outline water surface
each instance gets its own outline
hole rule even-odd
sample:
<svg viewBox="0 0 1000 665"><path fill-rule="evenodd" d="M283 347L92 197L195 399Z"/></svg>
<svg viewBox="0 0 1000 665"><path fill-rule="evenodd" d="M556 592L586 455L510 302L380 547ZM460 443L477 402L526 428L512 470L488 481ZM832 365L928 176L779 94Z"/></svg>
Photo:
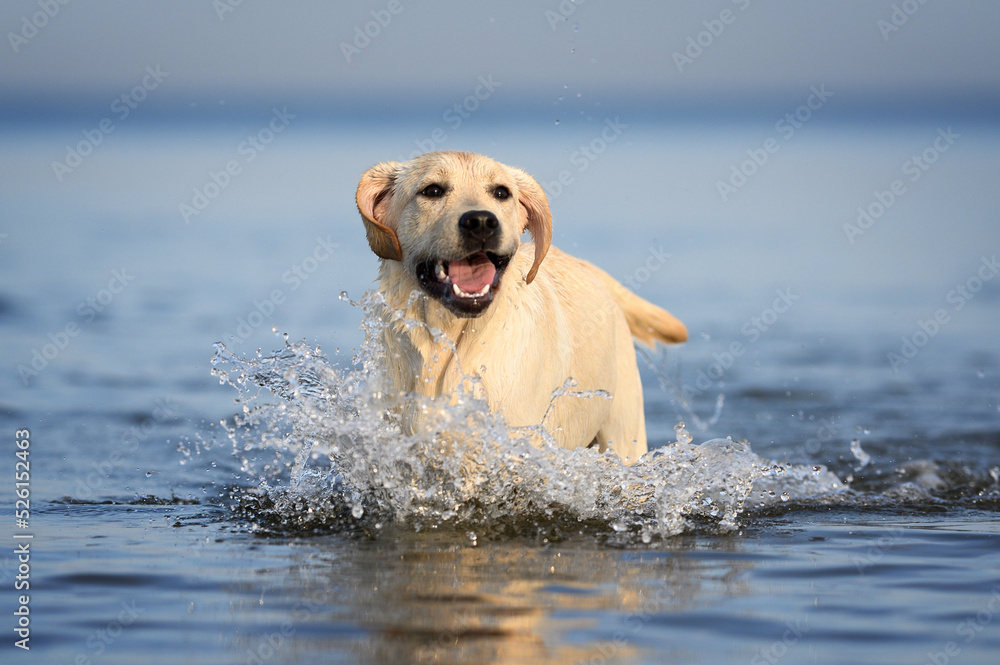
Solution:
<svg viewBox="0 0 1000 665"><path fill-rule="evenodd" d="M577 151L601 134L604 117L576 125L464 127L440 147L476 150L530 170L550 191L557 246L597 263L686 322L692 341L642 363L651 446L662 449L636 472L573 454L524 448L502 424L484 420L481 486L431 482L449 475L449 457L418 458L420 442L392 438L366 411L362 308L357 305L377 272L352 201L358 176L375 160L405 157L430 127L392 127L381 132L294 123L251 162L238 148L260 125L123 127L60 181L51 166L80 135L78 124L8 125L1 130L0 331L5 357L0 415L4 430L31 429L32 655L4 641L5 658L51 662L518 662L993 663L1000 648L1000 487L1000 287L989 266L1000 249L1000 197L994 185L1000 141L990 126L952 122L960 138L913 182L903 168L908 159L927 150L947 121L918 122L889 131L873 126L808 126L724 201L717 186L769 134L769 127L668 125L629 119L619 138L583 167ZM845 229L899 178L907 188L853 243ZM241 169L195 217L181 211L232 159ZM441 475L415 473L390 489L372 480L378 459ZM4 612L15 611L15 558L3 555ZM385 448L331 447L321 432ZM276 375L307 390L275 397ZM692 441L679 444L675 428L682 420ZM567 170L573 182L559 191L551 185ZM219 341L225 345L225 362L212 362ZM361 422L337 417L361 407Z"/></svg>

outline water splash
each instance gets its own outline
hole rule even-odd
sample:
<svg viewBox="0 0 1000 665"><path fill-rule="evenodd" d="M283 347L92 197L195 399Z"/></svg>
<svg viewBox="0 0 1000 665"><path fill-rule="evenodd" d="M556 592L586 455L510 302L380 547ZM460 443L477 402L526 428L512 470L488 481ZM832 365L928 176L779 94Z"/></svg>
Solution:
<svg viewBox="0 0 1000 665"><path fill-rule="evenodd" d="M869 465L871 461L871 457L867 452L862 449L860 440L857 438L853 438L850 443L850 450L853 456L858 460L858 464L855 468L855 471L859 471Z"/></svg>
<svg viewBox="0 0 1000 665"><path fill-rule="evenodd" d="M717 394L715 407L713 413L707 420L700 417L694 410L684 391L680 377L680 365L670 347L658 346L654 351L645 346L636 344L637 356L643 358L654 373L663 389L671 394L675 401L681 408L699 431L703 432L718 422L721 416L724 405L725 397L723 393ZM702 333L703 337L708 338L707 333Z"/></svg>
<svg viewBox="0 0 1000 665"><path fill-rule="evenodd" d="M760 459L745 441L714 439L695 445L683 422L676 427L677 442L651 451L631 466L625 466L612 451L602 455L591 449L564 450L555 446L543 427L511 428L470 391L450 400L418 399L414 407L423 411L423 430L411 435L404 432L398 415L409 397L395 394L381 368L385 366L378 340L383 324L378 312L384 303L374 291L353 305L362 308L366 342L344 366L330 360L320 348L287 341L277 352L243 357L217 343L212 363L215 376L238 391L239 413L225 430L240 460L242 473L257 484L237 496L237 509L259 530L354 530L373 535L387 527L413 530L456 529L479 536L569 533L583 530L623 541L668 537L696 527L725 531L735 529L748 501L759 504L777 475L789 473L813 491L839 489L824 469L822 474L803 467L781 467ZM574 382L569 379L551 398L607 399L603 391L573 392ZM789 500L787 489L779 486L775 502Z"/></svg>

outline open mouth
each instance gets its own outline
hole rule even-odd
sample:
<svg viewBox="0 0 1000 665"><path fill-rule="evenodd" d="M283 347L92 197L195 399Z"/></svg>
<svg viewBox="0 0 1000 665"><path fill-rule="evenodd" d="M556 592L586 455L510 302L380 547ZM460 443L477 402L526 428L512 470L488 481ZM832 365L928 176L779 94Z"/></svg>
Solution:
<svg viewBox="0 0 1000 665"><path fill-rule="evenodd" d="M416 267L416 275L419 283L428 294L438 299L456 315L464 317L475 317L481 315L491 303L502 274L510 261L511 255L502 256L491 252L479 251L459 260L450 260L436 259L420 261Z"/></svg>

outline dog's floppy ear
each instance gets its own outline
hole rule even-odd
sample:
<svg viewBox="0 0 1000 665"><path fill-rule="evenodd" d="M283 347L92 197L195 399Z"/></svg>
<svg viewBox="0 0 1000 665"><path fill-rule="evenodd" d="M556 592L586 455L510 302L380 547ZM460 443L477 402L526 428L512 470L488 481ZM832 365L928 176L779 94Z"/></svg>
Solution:
<svg viewBox="0 0 1000 665"><path fill-rule="evenodd" d="M519 201L526 211L526 222L525 229L531 233L535 244L534 262L526 277L526 283L531 283L535 277L540 265L546 254L551 243L552 233L552 219L547 199L540 185L529 175L519 169L512 169L519 189Z"/></svg>
<svg viewBox="0 0 1000 665"><path fill-rule="evenodd" d="M357 206L365 224L367 238L373 252L380 258L394 260L402 260L402 251L396 232L388 218L388 212L393 194L399 162L384 162L371 167L362 177L356 193Z"/></svg>

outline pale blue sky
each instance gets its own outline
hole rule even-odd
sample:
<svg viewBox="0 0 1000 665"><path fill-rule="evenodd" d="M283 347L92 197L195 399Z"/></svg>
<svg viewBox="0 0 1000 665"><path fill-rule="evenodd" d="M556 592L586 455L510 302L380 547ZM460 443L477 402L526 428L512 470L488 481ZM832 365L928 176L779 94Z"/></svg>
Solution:
<svg viewBox="0 0 1000 665"><path fill-rule="evenodd" d="M556 105L630 104L655 109L717 107L739 112L740 107L786 106L814 84L825 84L840 94L840 109L874 104L905 114L915 106L977 106L988 114L1000 108L1000 3L991 1L847 0L812 1L714 0L708 2L524 0L493 2L390 1L348 2L233 0L109 0L60 4L58 0L5 0L0 16L5 41L0 50L0 107L16 112L70 102L65 108L106 107L109 100L141 83L146 66L158 66L170 76L144 107L165 110L239 108L253 100L296 102L299 109L311 99L328 107L332 99L343 108L387 108L398 112L474 93L480 77L491 77L505 88L504 101L527 112Z"/></svg>

